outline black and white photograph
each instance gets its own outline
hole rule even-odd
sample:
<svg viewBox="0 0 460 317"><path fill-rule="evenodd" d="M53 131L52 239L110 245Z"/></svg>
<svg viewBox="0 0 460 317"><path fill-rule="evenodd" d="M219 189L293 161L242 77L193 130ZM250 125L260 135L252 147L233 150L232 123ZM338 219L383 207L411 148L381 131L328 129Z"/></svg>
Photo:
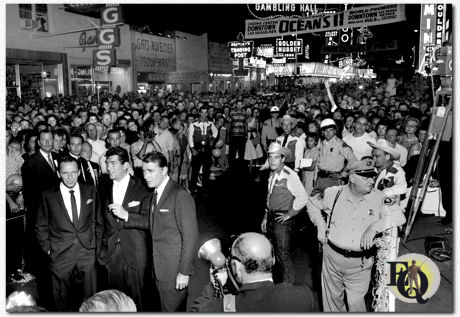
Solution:
<svg viewBox="0 0 460 317"><path fill-rule="evenodd" d="M2 240L4 259L0 270L5 289L1 313L117 313L298 313L455 313L454 258L455 152L453 70L455 5L448 3L410 2L324 3L300 2L182 2L68 3L6 2L1 7L4 87L1 94L5 104L0 113L5 130L5 203Z"/></svg>

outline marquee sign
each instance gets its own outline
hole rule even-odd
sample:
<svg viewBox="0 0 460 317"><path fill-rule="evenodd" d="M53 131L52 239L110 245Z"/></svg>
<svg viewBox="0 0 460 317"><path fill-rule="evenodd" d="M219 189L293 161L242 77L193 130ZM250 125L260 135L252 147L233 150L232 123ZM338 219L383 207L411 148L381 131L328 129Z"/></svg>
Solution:
<svg viewBox="0 0 460 317"><path fill-rule="evenodd" d="M248 9L251 14L256 18L261 19L273 18L285 16L294 17L299 17L312 15L317 14L320 10L317 4L311 4L289 3L257 3L253 4L247 4Z"/></svg>
<svg viewBox="0 0 460 317"><path fill-rule="evenodd" d="M228 45L230 50L230 54L232 59L238 59L238 63L239 65L238 69L233 70L234 77L246 77L250 70L243 67L244 58L250 58L252 54L253 46L253 41L244 41L244 35L240 32L237 37L238 41L228 42Z"/></svg>
<svg viewBox="0 0 460 317"><path fill-rule="evenodd" d="M277 38L276 41L276 56L281 57L291 58L295 58L298 54L299 55L303 54L303 39L299 38L300 39L287 40L279 38Z"/></svg>
<svg viewBox="0 0 460 317"><path fill-rule="evenodd" d="M109 67L117 66L116 57L116 52L114 47L120 45L120 34L118 26L123 23L121 7L117 4L115 5L108 5L100 9L100 22L101 26L97 31L97 39L98 49L93 51L93 66L95 66L95 70L101 72L108 72Z"/></svg>
<svg viewBox="0 0 460 317"><path fill-rule="evenodd" d="M274 19L256 20L246 20L245 25L245 37L248 39L278 37L294 34L302 34L327 31L365 26L379 25L398 22L405 20L405 5L401 4L384 4L371 6L351 8L353 9L340 12L310 16L298 18L287 18L283 17Z"/></svg>

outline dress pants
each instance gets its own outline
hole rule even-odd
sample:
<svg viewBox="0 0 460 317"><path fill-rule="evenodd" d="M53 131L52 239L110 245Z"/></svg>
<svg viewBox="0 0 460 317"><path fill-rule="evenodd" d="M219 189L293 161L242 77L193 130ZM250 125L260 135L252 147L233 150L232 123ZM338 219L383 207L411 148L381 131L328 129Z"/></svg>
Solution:
<svg viewBox="0 0 460 317"><path fill-rule="evenodd" d="M238 159L240 162L244 160L244 155L246 142L247 138L244 136L230 136L229 143L229 164L231 167L234 162L236 157L236 153L238 153Z"/></svg>
<svg viewBox="0 0 460 317"><path fill-rule="evenodd" d="M114 289L120 290L133 299L137 307L137 311L144 311L143 298L143 294L146 274L145 274L147 267L140 267L136 268L128 265L120 245L118 243L112 257L106 265L108 286Z"/></svg>
<svg viewBox="0 0 460 317"><path fill-rule="evenodd" d="M197 186L198 177L201 166L202 166L202 188L207 188L209 183L210 170L212 163L212 153L210 148L197 148L197 155L192 156L191 169L192 169L190 181L190 189L195 190Z"/></svg>
<svg viewBox="0 0 460 317"><path fill-rule="evenodd" d="M275 283L284 282L294 284L295 280L295 271L291 255L292 251L292 236L294 228L294 218L289 219L283 223L275 221L275 215L269 212L267 220L267 236L271 241L274 248L275 256L274 275Z"/></svg>
<svg viewBox="0 0 460 317"><path fill-rule="evenodd" d="M370 283L372 265L373 267L374 257L364 258L347 258L331 249L329 245L325 244L323 248L322 277L322 290L323 312L347 312L344 297L346 291L348 310L350 312L366 312L365 296L368 291Z"/></svg>
<svg viewBox="0 0 460 317"><path fill-rule="evenodd" d="M187 303L188 288L179 291L175 289L176 280L170 281L160 281L155 278L157 289L160 297L161 307L162 312L185 312Z"/></svg>
<svg viewBox="0 0 460 317"><path fill-rule="evenodd" d="M54 302L56 310L61 312L78 311L81 304L85 299L97 292L95 250L93 249L89 250L85 249L78 243L72 245L66 253L66 258L61 258L53 259L53 254L51 253L51 260L50 264L52 293L54 298Z"/></svg>

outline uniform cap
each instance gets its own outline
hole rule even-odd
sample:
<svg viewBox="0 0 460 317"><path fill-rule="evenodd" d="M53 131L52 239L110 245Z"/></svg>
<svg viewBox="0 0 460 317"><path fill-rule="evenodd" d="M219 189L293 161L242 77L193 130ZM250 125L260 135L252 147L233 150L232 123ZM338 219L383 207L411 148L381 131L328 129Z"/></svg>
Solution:
<svg viewBox="0 0 460 317"><path fill-rule="evenodd" d="M322 120L320 124L320 129L323 130L327 129L332 127L337 128L337 124L336 123L333 119L327 118L323 120Z"/></svg>
<svg viewBox="0 0 460 317"><path fill-rule="evenodd" d="M356 174L360 176L369 177L373 177L377 175L377 174L374 169L374 163L372 159L370 158L364 158L360 160L355 162L349 166L350 171L352 171Z"/></svg>

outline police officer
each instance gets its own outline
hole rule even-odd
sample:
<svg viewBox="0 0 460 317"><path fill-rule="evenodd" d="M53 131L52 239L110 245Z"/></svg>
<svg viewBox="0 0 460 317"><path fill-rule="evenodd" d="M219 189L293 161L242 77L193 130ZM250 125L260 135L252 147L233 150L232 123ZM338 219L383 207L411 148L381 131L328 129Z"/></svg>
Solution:
<svg viewBox="0 0 460 317"><path fill-rule="evenodd" d="M324 138L318 145L319 151L319 155L317 163L318 170L316 183L311 195L313 196L321 192L327 187L340 185L343 177L346 177L346 171L350 165L357 161L356 157L353 153L352 149L344 142L336 136L337 130L337 126L334 120L329 118L327 118L321 121L320 128L323 134ZM347 165L345 165L345 161L347 161Z"/></svg>
<svg viewBox="0 0 460 317"><path fill-rule="evenodd" d="M190 125L188 138L190 147L192 152L192 158L191 167L192 169L190 183L190 189L192 193L196 192L199 170L203 167L202 171L203 177L202 185L204 190L209 181L210 172L210 168L212 164L212 144L218 133L217 129L212 122L208 121L208 109L204 106L200 108L200 114L199 119Z"/></svg>
<svg viewBox="0 0 460 317"><path fill-rule="evenodd" d="M310 198L307 204L307 210L311 220L316 225L318 232L318 239L323 245L322 274L322 288L323 310L327 312L345 312L344 292L346 292L349 312L366 312L366 307L364 297L368 291L373 263L373 253L372 249L375 235L388 229L405 223L405 219L402 209L396 204L385 204L383 193L373 188L375 173L371 159L364 159L351 165L348 185L336 186L326 188L323 193ZM322 215L323 210L328 215L326 223Z"/></svg>
<svg viewBox="0 0 460 317"><path fill-rule="evenodd" d="M377 170L378 174L375 184L375 188L382 191L385 197L389 199L394 200L399 203L400 201L401 195L405 195L407 191L407 184L404 170L399 165L394 162L399 159L400 155L396 148L388 141L384 139L380 139L375 142L366 142L373 148L372 152L372 156L374 160L374 164Z"/></svg>
<svg viewBox="0 0 460 317"><path fill-rule="evenodd" d="M291 238L294 227L295 216L304 208L308 199L308 195L305 190L297 174L290 168L285 165L285 161L291 157L291 151L275 142L270 145L268 152L268 157L271 173L268 183L268 188L266 212L261 225L262 232L266 234L271 239L275 252L275 276L276 282L287 282L293 284L295 280L295 273L291 255L291 249L292 247ZM282 276L280 280L279 275Z"/></svg>
<svg viewBox="0 0 460 317"><path fill-rule="evenodd" d="M292 154L290 158L286 158L284 164L292 169L296 172L298 172L300 168L300 161L303 157L304 152L306 144L304 139L296 136L292 133L297 123L297 120L286 114L281 120L281 124L283 131L283 135L277 137L276 142L282 146L288 148Z"/></svg>
<svg viewBox="0 0 460 317"><path fill-rule="evenodd" d="M271 143L275 141L278 136L278 132L277 131L280 127L280 122L278 117L279 115L279 109L277 106L273 106L270 110L270 112L271 118L264 121L261 133L261 141L264 151L267 152L268 148L268 147Z"/></svg>

